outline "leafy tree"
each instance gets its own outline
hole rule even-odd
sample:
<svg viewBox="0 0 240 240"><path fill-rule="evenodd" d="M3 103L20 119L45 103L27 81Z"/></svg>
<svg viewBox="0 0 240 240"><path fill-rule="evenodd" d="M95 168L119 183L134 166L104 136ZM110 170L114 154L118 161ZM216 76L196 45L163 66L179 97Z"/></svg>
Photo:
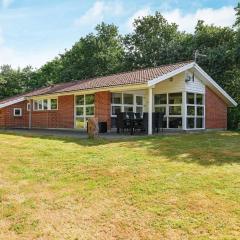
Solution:
<svg viewBox="0 0 240 240"><path fill-rule="evenodd" d="M234 30L228 27L218 27L211 25L205 25L203 21L199 21L195 29L193 44L192 48L198 50L202 53L206 55L206 57L197 59L199 64L224 88L226 79L224 75L226 71L231 70L235 63L234 56L234 48L235 34Z"/></svg>
<svg viewBox="0 0 240 240"><path fill-rule="evenodd" d="M105 75L115 73L123 70L122 66L123 58L123 47L121 43L121 37L116 26L112 24L101 23L95 27L97 33L94 35L93 33L89 34L85 37L80 39L70 50L65 52L65 54L61 55L61 59L63 68L60 74L60 78L65 81L88 78L92 77Z"/></svg>
<svg viewBox="0 0 240 240"><path fill-rule="evenodd" d="M189 59L192 54L188 51L185 51L185 48L187 41L191 40L191 35L184 33L178 32L178 26L174 23L168 23L166 19L157 11L153 16L150 15L145 17L136 19L134 22L134 29L133 33L126 35L124 39L124 43L126 48L126 64L133 68L155 66L174 62Z"/></svg>
<svg viewBox="0 0 240 240"><path fill-rule="evenodd" d="M4 65L0 67L0 98L10 97L10 96L18 94L22 92L23 91L23 87L20 69L15 70L10 67L12 66L8 65Z"/></svg>

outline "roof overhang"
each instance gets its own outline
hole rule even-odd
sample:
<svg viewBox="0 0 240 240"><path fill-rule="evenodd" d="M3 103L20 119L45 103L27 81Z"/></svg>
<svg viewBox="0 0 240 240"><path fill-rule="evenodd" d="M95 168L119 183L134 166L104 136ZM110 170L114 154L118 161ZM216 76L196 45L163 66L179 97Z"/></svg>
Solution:
<svg viewBox="0 0 240 240"><path fill-rule="evenodd" d="M187 65L173 71L157 78L148 81L148 86L150 87L155 85L156 84L166 80L176 75L191 69L198 72L197 73L201 76L201 78L206 86L207 85L210 88L220 97L227 103L229 107L235 107L237 106L237 102L224 90L205 72L202 68L195 63L194 62Z"/></svg>
<svg viewBox="0 0 240 240"><path fill-rule="evenodd" d="M12 100L9 101L4 103L0 104L0 109L1 109L8 106L21 102L25 100L25 97L22 97Z"/></svg>

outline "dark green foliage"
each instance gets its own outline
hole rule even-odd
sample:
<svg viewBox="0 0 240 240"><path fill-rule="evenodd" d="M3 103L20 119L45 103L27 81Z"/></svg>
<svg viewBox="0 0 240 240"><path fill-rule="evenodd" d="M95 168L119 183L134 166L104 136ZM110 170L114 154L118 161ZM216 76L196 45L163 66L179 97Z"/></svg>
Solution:
<svg viewBox="0 0 240 240"><path fill-rule="evenodd" d="M199 21L193 34L179 31L176 24L168 23L166 19L157 11L154 15L141 18L135 20L133 32L124 36L120 36L118 29L115 25L102 23L96 26L96 34L91 33L84 37L74 44L73 47L46 64L39 69L33 69L30 67L14 70L8 65L0 67L0 99L51 84L83 79L106 75L129 70L160 65L193 59L196 50L207 56L197 58L198 64L208 73L240 104L240 9L236 7L236 22L232 28L228 27L219 27L206 25L203 21ZM229 109L229 128L233 129L239 127L240 123L240 107Z"/></svg>

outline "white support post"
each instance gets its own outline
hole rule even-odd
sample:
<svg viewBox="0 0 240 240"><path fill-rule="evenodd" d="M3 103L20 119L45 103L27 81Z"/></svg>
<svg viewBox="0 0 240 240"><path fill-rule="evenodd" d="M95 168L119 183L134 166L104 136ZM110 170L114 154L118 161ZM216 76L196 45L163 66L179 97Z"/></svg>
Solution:
<svg viewBox="0 0 240 240"><path fill-rule="evenodd" d="M185 91L181 94L183 94L182 101L182 115L183 121L182 119L183 123L183 130L187 130L187 109L186 100L187 96L186 95L186 91Z"/></svg>
<svg viewBox="0 0 240 240"><path fill-rule="evenodd" d="M150 87L148 91L148 98L149 96L148 103L148 135L152 135L152 120L153 100L152 87Z"/></svg>

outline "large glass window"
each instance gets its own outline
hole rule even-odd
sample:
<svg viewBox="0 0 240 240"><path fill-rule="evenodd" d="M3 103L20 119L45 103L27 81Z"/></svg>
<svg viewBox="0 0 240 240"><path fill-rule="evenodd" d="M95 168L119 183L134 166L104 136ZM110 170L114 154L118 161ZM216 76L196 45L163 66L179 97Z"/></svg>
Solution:
<svg viewBox="0 0 240 240"><path fill-rule="evenodd" d="M156 105L167 104L167 94L156 94L154 97L155 106Z"/></svg>
<svg viewBox="0 0 240 240"><path fill-rule="evenodd" d="M87 122L89 118L94 116L95 112L94 99L94 94L88 94L86 95L79 95L75 97L75 109L76 119L75 124L76 128L86 128L87 126Z"/></svg>
<svg viewBox="0 0 240 240"><path fill-rule="evenodd" d="M144 100L143 95L126 93L112 93L111 113L111 123L112 127L115 127L116 125L116 119L117 113L122 112L133 112L140 113L142 116L143 112Z"/></svg>
<svg viewBox="0 0 240 240"><path fill-rule="evenodd" d="M51 110L57 110L58 106L58 102L57 98L52 98L54 99L46 99L34 100L33 105L33 109L34 111Z"/></svg>
<svg viewBox="0 0 240 240"><path fill-rule="evenodd" d="M165 114L164 120L165 124L164 128L182 128L182 94L181 92L179 93L159 94L155 94L154 97L154 108L155 112L161 112Z"/></svg>
<svg viewBox="0 0 240 240"><path fill-rule="evenodd" d="M117 113L122 112L137 112L142 114L143 112L143 96L134 94L122 93L112 93L112 97L111 112L112 117L116 117Z"/></svg>
<svg viewBox="0 0 240 240"><path fill-rule="evenodd" d="M181 115L181 108L183 107L179 106L169 106L169 115Z"/></svg>
<svg viewBox="0 0 240 240"><path fill-rule="evenodd" d="M182 117L170 117L169 120L169 128L182 128Z"/></svg>
<svg viewBox="0 0 240 240"><path fill-rule="evenodd" d="M133 103L133 94L123 94L124 100L124 105L132 105Z"/></svg>
<svg viewBox="0 0 240 240"><path fill-rule="evenodd" d="M181 104L182 102L182 93L170 93L169 96L169 104Z"/></svg>
<svg viewBox="0 0 240 240"><path fill-rule="evenodd" d="M195 93L187 93L187 97L186 101L187 107L187 120L186 118L187 128L190 129L199 129L204 128L204 96L203 94Z"/></svg>
<svg viewBox="0 0 240 240"><path fill-rule="evenodd" d="M113 93L112 96L112 103L115 104L122 104L122 94L120 93Z"/></svg>

